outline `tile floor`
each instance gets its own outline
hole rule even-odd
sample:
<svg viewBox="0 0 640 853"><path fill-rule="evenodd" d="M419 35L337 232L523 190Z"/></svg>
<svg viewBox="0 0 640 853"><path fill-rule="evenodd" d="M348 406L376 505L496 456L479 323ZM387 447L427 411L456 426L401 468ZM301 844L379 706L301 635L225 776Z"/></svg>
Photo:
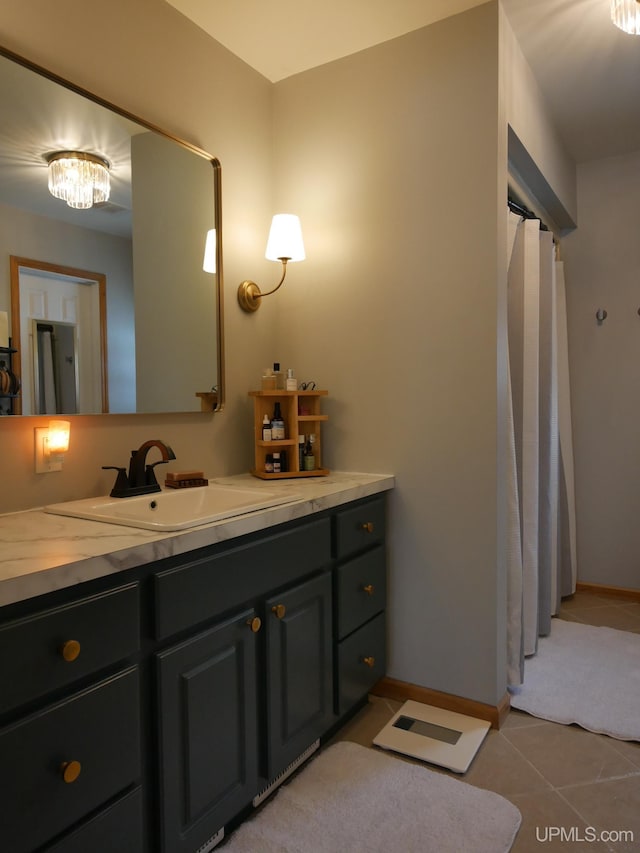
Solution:
<svg viewBox="0 0 640 853"><path fill-rule="evenodd" d="M588 732L576 726L565 726L541 720L513 709L500 731L491 730L465 776L449 774L466 782L496 792L513 802L522 813L522 824L511 853L551 852L640 851L640 742L625 742ZM640 633L640 603L581 592L562 603L561 618ZM368 745L401 703L372 696L367 705L336 737ZM627 840L622 832L633 832L633 840ZM437 772L449 772L430 767ZM607 841L601 840L606 831Z"/></svg>

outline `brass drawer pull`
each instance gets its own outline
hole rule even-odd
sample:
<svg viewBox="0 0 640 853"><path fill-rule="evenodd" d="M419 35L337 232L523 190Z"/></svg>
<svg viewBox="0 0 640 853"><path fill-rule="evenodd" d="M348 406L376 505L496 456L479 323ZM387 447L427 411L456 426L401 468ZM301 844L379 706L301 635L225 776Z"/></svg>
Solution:
<svg viewBox="0 0 640 853"><path fill-rule="evenodd" d="M374 531L374 524L371 522L366 522L361 525L362 530L368 533L373 533Z"/></svg>
<svg viewBox="0 0 640 853"><path fill-rule="evenodd" d="M63 779L65 783L70 784L77 780L81 772L81 765L79 761L74 760L67 762L63 762L60 767Z"/></svg>
<svg viewBox="0 0 640 853"><path fill-rule="evenodd" d="M81 649L80 641L74 640L68 640L61 646L61 654L64 660L68 662L73 662L79 657Z"/></svg>
<svg viewBox="0 0 640 853"><path fill-rule="evenodd" d="M253 633L257 633L260 629L262 624L261 620L257 615L251 619L247 620L247 624L250 628Z"/></svg>
<svg viewBox="0 0 640 853"><path fill-rule="evenodd" d="M272 611L277 618L280 619L284 618L286 613L286 609L285 605L281 604L277 604L272 607Z"/></svg>
<svg viewBox="0 0 640 853"><path fill-rule="evenodd" d="M363 591L367 593L371 597L374 593L374 586L371 584L367 584L367 585L363 587Z"/></svg>
<svg viewBox="0 0 640 853"><path fill-rule="evenodd" d="M368 667L373 668L375 665L375 658L372 656L368 656L363 658L363 663L365 663Z"/></svg>

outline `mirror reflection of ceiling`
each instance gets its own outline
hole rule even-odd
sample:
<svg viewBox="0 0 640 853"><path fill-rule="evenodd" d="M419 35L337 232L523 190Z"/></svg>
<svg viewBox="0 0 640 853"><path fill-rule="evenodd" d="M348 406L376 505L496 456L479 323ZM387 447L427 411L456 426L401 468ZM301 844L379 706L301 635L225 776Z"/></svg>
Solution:
<svg viewBox="0 0 640 853"><path fill-rule="evenodd" d="M0 187L0 202L16 208L123 237L131 237L131 170L130 153L132 136L145 131L143 127L67 89L5 57L0 57L0 115L5 117L0 126L0 167L3 177ZM82 211L73 210L49 194L45 154L60 150L78 150L101 154L110 162L111 195L107 202Z"/></svg>
<svg viewBox="0 0 640 853"><path fill-rule="evenodd" d="M628 153L640 149L640 110L637 105L640 74L640 36L629 36L612 25L610 18L610 0L499 0L534 74L566 149L576 162ZM302 3L298 0L187 0L167 0L175 8L273 82L396 37L479 5L485 0L362 0L326 0L322 4Z"/></svg>

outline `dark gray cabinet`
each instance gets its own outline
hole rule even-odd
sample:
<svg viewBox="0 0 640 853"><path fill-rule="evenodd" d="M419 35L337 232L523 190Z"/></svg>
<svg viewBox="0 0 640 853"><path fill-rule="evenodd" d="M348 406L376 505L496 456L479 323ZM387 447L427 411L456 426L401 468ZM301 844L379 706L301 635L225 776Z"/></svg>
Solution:
<svg viewBox="0 0 640 853"><path fill-rule="evenodd" d="M386 592L385 509L383 496L339 510L335 517L334 554L336 558L336 589L335 593L336 627L335 709L338 716L346 713L363 697L386 672L386 626L385 622Z"/></svg>
<svg viewBox="0 0 640 853"><path fill-rule="evenodd" d="M254 610L250 609L157 655L159 752L162 837L162 851L194 851L199 848L252 799L257 785L258 730L257 725L256 656L258 618Z"/></svg>
<svg viewBox="0 0 640 853"><path fill-rule="evenodd" d="M325 573L267 600L265 609L267 657L266 678L267 713L267 778L272 779L278 775L330 727L333 721L332 658L332 590L330 573Z"/></svg>
<svg viewBox="0 0 640 853"><path fill-rule="evenodd" d="M0 766L3 816L0 822L0 850L15 853L107 853L193 853L210 848L219 831L243 812L317 741L329 736L366 696L373 683L385 673L386 558L384 548L384 496L377 496L300 519L0 609Z"/></svg>
<svg viewBox="0 0 640 853"><path fill-rule="evenodd" d="M17 607L0 612L0 765L2 816L0 820L0 849L18 853L33 853L85 820L97 819L101 811L142 783L140 674L136 661L140 639L138 582L123 584L120 578L110 589L94 594L67 593L65 602L58 593ZM139 853L143 819L139 810L127 812L132 839L138 837L130 853ZM56 840L55 851L66 851L66 847Z"/></svg>
<svg viewBox="0 0 640 853"><path fill-rule="evenodd" d="M140 779L140 741L138 672L133 668L24 718L0 731L0 773L3 780L2 817L0 824L1 849L17 853L30 853Z"/></svg>

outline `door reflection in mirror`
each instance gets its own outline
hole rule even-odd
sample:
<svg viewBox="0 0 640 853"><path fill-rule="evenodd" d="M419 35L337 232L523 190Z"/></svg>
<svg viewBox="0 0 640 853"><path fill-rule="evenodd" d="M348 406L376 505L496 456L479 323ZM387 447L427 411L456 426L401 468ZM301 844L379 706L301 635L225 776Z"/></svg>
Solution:
<svg viewBox="0 0 640 853"><path fill-rule="evenodd" d="M22 389L19 401L19 413L27 415L44 414L105 413L109 411L106 347L106 278L104 274L11 256L12 324L15 334L12 343L16 349L15 360L22 379ZM132 375L124 387L135 395L135 380Z"/></svg>
<svg viewBox="0 0 640 853"><path fill-rule="evenodd" d="M34 320L32 325L35 414L74 414L78 412L77 401L77 385L78 381L76 349L76 324L50 323Z"/></svg>

